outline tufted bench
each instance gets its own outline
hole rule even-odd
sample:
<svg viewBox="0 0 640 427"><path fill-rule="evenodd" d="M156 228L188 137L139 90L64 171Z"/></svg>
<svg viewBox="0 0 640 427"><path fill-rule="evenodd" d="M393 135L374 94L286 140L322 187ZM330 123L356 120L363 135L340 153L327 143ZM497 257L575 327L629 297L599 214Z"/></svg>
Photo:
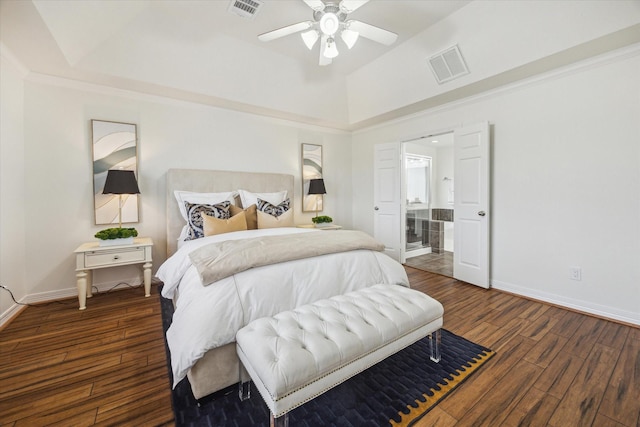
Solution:
<svg viewBox="0 0 640 427"><path fill-rule="evenodd" d="M272 425L288 425L287 413L429 334L431 346L431 359L438 362L440 358L439 345L443 313L443 307L439 302L423 293L400 285L385 285L382 284L326 299L269 317L257 319L238 331L236 338L238 356L270 409ZM240 385L240 398L249 398L249 382Z"/></svg>

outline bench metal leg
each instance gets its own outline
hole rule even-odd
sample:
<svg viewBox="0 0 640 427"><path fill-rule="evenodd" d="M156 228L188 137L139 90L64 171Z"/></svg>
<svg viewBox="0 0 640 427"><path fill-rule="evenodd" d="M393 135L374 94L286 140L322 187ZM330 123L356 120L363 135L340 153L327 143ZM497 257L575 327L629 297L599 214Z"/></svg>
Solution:
<svg viewBox="0 0 640 427"><path fill-rule="evenodd" d="M289 426L289 422L288 413L276 418L271 413L270 423L270 427L287 427Z"/></svg>
<svg viewBox="0 0 640 427"><path fill-rule="evenodd" d="M250 381L245 381L247 382L240 382L239 385L239 397L241 401L249 400L250 396Z"/></svg>
<svg viewBox="0 0 640 427"><path fill-rule="evenodd" d="M435 362L438 363L441 359L440 347L441 341L441 330L439 329L429 335L430 351L430 359Z"/></svg>

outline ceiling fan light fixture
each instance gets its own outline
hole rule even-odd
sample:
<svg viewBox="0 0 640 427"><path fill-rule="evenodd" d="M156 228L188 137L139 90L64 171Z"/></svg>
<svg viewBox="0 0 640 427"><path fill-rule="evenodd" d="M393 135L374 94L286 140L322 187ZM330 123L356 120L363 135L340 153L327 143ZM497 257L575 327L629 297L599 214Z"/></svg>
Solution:
<svg viewBox="0 0 640 427"><path fill-rule="evenodd" d="M319 37L319 34L317 30L314 29L301 33L301 37L304 43L309 50L311 50L315 44Z"/></svg>
<svg viewBox="0 0 640 427"><path fill-rule="evenodd" d="M324 13L320 20L320 28L324 35L325 34L331 36L335 34L338 31L340 23L338 16L335 13L329 12Z"/></svg>
<svg viewBox="0 0 640 427"><path fill-rule="evenodd" d="M324 66L332 63L332 59L339 55L336 44L337 34L341 37L348 49L352 49L356 42L361 37L389 46L397 40L399 34L356 20L347 19L349 14L370 1L371 0L301 0L313 10L313 20L299 22L258 35L259 40L267 42L296 33L300 33L302 40L308 49L312 50L319 38L319 65ZM237 2L241 1L250 2L255 0L230 0Z"/></svg>
<svg viewBox="0 0 640 427"><path fill-rule="evenodd" d="M355 44L358 39L359 35L359 33L355 31L347 29L344 29L341 33L341 37L349 49L351 49Z"/></svg>
<svg viewBox="0 0 640 427"><path fill-rule="evenodd" d="M327 40L326 47L324 51L324 56L328 58L333 58L337 57L339 53L336 46L335 40L331 37L330 36Z"/></svg>

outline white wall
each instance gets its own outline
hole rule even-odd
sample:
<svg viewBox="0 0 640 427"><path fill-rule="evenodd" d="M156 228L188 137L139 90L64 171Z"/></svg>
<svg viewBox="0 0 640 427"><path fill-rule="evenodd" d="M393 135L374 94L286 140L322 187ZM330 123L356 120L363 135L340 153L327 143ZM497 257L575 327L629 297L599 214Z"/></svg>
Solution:
<svg viewBox="0 0 640 427"><path fill-rule="evenodd" d="M327 187L324 212L346 227L351 227L350 136L346 134L194 104L128 93L34 75L24 83L24 131L25 207L19 211L26 223L24 237L31 261L25 273L26 292L48 298L75 292L75 262L72 252L82 242L94 240L93 234L106 226L96 226L93 222L92 170L91 166L90 119L101 119L138 124L139 152L139 183L141 191L141 222L135 225L141 235L153 237L154 273L165 257L165 179L168 168L192 168L287 173L295 176L295 217L297 223L310 223L311 213L301 214L301 143L323 144L324 176ZM142 277L137 265L112 269L96 270L93 281L100 284L116 283L126 279L139 283Z"/></svg>
<svg viewBox="0 0 640 427"><path fill-rule="evenodd" d="M24 237L26 208L24 191L23 108L23 77L26 72L19 64L15 62L10 54L0 44L0 194L0 284L10 289L18 301L26 295L25 272L25 241ZM13 305L10 294L0 288L0 323L14 313L10 309Z"/></svg>
<svg viewBox="0 0 640 427"><path fill-rule="evenodd" d="M640 154L640 61L637 47L624 55L578 65L571 70L410 117L350 135L208 107L87 86L39 76L31 76L23 83L19 68L10 66L2 59L1 195L2 270L0 278L20 295L36 295L42 299L75 293L73 249L103 227L93 225L90 135L89 122L91 118L137 123L140 153L141 221L136 228L155 239L154 271L164 258L164 179L167 168L183 167L292 173L296 178L297 198L300 194L300 142L323 144L327 190L325 212L342 225L373 232L373 144L399 140L487 120L493 123L492 286L640 324ZM98 271L95 282L108 283L130 278L140 280L137 267ZM568 280L568 266L582 266L584 280L577 282ZM308 222L311 214L302 215L296 205L297 222ZM7 306L6 296L0 296L0 309ZM15 177L25 177L23 187Z"/></svg>
<svg viewBox="0 0 640 427"><path fill-rule="evenodd" d="M491 283L495 287L634 323L640 324L640 113L640 45L577 65L567 70L500 91L356 133L353 138L354 208L354 223L367 232L373 233L372 199L373 144L401 140L410 135L489 120L493 127L492 218ZM573 281L568 278L570 266L582 266L582 281Z"/></svg>

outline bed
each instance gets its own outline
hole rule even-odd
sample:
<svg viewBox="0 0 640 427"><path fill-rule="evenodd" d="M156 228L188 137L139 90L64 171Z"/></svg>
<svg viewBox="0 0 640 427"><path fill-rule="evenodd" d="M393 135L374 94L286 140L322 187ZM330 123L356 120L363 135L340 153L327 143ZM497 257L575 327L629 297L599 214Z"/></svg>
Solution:
<svg viewBox="0 0 640 427"><path fill-rule="evenodd" d="M314 242L324 235L347 236L341 231L324 231L288 226L226 232L184 241L186 222L174 192L191 192L188 197L197 197L202 193L229 194L238 212L250 208L242 203L252 203L256 196L263 195L267 198L272 195L285 193L291 216L299 208L294 199L294 177L286 174L182 169L170 169L167 173L166 189L167 229L167 258L156 274L163 283L162 295L173 300L175 310L172 324L167 332L167 341L170 350L174 386L188 376L195 399L199 399L248 378L236 355L235 332L256 318L273 315L311 302L381 283L409 286L407 275L403 267L381 251L365 246L344 252L340 251L276 262L270 265L259 265L210 281L197 262L197 254L226 245L251 245L254 253L261 244L270 244L278 239L291 239L296 242Z"/></svg>

